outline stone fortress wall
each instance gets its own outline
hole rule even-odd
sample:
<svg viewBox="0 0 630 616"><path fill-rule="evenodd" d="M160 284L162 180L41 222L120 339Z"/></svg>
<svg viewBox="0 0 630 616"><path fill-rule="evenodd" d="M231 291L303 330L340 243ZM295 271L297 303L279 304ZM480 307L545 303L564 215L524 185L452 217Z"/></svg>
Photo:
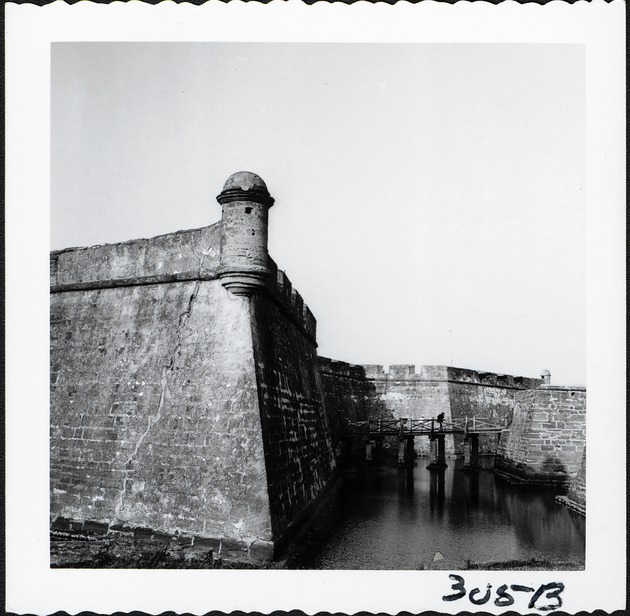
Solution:
<svg viewBox="0 0 630 616"><path fill-rule="evenodd" d="M369 417L376 416L374 405L376 401L363 367L319 356L318 360L322 383L326 409L336 458L341 461L351 459L361 458L364 454L365 444L368 439L367 421Z"/></svg>
<svg viewBox="0 0 630 616"><path fill-rule="evenodd" d="M251 297L250 316L262 433L265 446L264 456L271 513L272 535L279 546L292 532L329 485L336 474L336 465L325 407L322 385L317 363L316 324L314 317L284 273L278 270L276 277L269 280L274 292L270 295L258 294Z"/></svg>
<svg viewBox="0 0 630 616"><path fill-rule="evenodd" d="M292 530L334 480L335 466L316 357L315 319L287 278L266 253L266 216L271 200L261 179L248 173L231 176L221 195L225 224L118 244L51 253L51 528L108 532L146 531L208 544L218 553L267 559L290 537ZM253 236L257 243L242 240Z"/></svg>
<svg viewBox="0 0 630 616"><path fill-rule="evenodd" d="M522 394L518 398L511 427L503 433L495 464L495 471L513 481L567 486L578 474L585 456L586 438L586 391L584 387L573 387L544 384L536 389Z"/></svg>

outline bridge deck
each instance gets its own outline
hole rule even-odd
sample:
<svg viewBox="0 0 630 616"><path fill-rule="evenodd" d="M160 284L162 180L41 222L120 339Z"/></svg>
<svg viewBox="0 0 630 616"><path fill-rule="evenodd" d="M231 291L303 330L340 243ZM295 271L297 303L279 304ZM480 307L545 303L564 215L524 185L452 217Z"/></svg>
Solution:
<svg viewBox="0 0 630 616"><path fill-rule="evenodd" d="M467 417L461 420L438 422L434 418L424 419L414 419L404 418L395 420L389 419L371 420L367 422L370 436L416 436L440 434L491 434L498 433L506 429L508 425L507 420Z"/></svg>

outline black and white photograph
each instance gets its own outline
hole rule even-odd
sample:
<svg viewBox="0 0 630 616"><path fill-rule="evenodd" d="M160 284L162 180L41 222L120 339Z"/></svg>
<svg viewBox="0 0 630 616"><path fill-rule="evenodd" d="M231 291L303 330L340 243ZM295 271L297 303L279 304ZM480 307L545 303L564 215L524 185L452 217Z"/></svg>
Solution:
<svg viewBox="0 0 630 616"><path fill-rule="evenodd" d="M47 131L34 165L47 165L36 190L48 200L15 224L15 258L38 240L33 262L19 265L38 274L23 314L32 321L33 375L9 334L7 348L17 359L8 375L7 437L33 430L36 466L31 513L39 522L32 560L58 590L81 579L88 598L49 602L50 610L128 610L293 609L343 611L483 610L489 613L621 608L625 527L625 416L623 402L623 182L618 143L603 146L602 116L593 117L595 60L618 49L582 27L564 37L561 25L549 36L501 36L486 22L477 38L452 34L441 40L404 26L394 37L386 27L418 18L418 5L387 15L364 5L344 32L328 33L323 14L289 3L277 36L259 34L262 21L269 27L274 7L215 7L197 21L185 7L136 7L133 11L156 18L154 32L117 21L130 7L108 11L113 25L96 24L102 12L75 11L36 48L46 72ZM32 416L12 423L18 382L34 388ZM590 598L585 582L602 589L599 566L609 560L612 591ZM12 311L24 276L8 274L8 321L20 316ZM96 602L90 592L108 580L129 581ZM24 456L8 447L7 494L16 489L10 463ZM8 532L8 561L28 567L29 554L12 551ZM519 7L526 33L536 21L526 7ZM169 11L192 29L185 37L179 22L169 29ZM597 9L608 23L618 4ZM196 595L182 602L167 585ZM7 220L12 221L12 183L8 183ZM23 596L15 604L43 614ZM214 589L206 604L198 584ZM312 36L300 31L313 15Z"/></svg>
<svg viewBox="0 0 630 616"><path fill-rule="evenodd" d="M188 566L407 569L490 567L584 568L586 451L584 167L584 49L580 46L544 45L55 43L52 47L51 183L51 530L51 566L131 567Z"/></svg>

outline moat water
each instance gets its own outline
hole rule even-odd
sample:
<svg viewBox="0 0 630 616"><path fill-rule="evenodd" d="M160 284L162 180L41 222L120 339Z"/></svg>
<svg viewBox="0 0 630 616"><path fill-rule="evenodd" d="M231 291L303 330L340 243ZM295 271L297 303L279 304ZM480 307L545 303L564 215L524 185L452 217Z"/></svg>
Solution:
<svg viewBox="0 0 630 616"><path fill-rule="evenodd" d="M564 564L566 568L583 569L585 545L585 518L553 501L557 491L516 486L492 474L492 458L482 458L482 471L462 471L463 461L450 459L445 471L427 471L427 460L420 458L413 469L396 468L390 460L376 466L361 465L342 471L343 485L318 515L316 523L297 554L287 563L291 569L465 569L471 566L494 566L498 563L525 563L533 560Z"/></svg>

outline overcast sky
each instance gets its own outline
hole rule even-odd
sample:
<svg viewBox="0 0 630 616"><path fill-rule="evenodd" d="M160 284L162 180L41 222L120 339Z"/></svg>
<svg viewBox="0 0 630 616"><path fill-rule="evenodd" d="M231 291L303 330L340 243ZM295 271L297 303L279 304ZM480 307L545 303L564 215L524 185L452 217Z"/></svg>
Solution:
<svg viewBox="0 0 630 616"><path fill-rule="evenodd" d="M270 213L269 253L289 276L317 318L319 353L354 363L444 364L534 377L547 367L555 384L585 384L585 205L584 52L579 45L462 45L394 44L58 43L52 50L52 132L51 249L115 242L204 226L220 220L220 208L215 199L229 174L246 169L262 176L276 202Z"/></svg>

